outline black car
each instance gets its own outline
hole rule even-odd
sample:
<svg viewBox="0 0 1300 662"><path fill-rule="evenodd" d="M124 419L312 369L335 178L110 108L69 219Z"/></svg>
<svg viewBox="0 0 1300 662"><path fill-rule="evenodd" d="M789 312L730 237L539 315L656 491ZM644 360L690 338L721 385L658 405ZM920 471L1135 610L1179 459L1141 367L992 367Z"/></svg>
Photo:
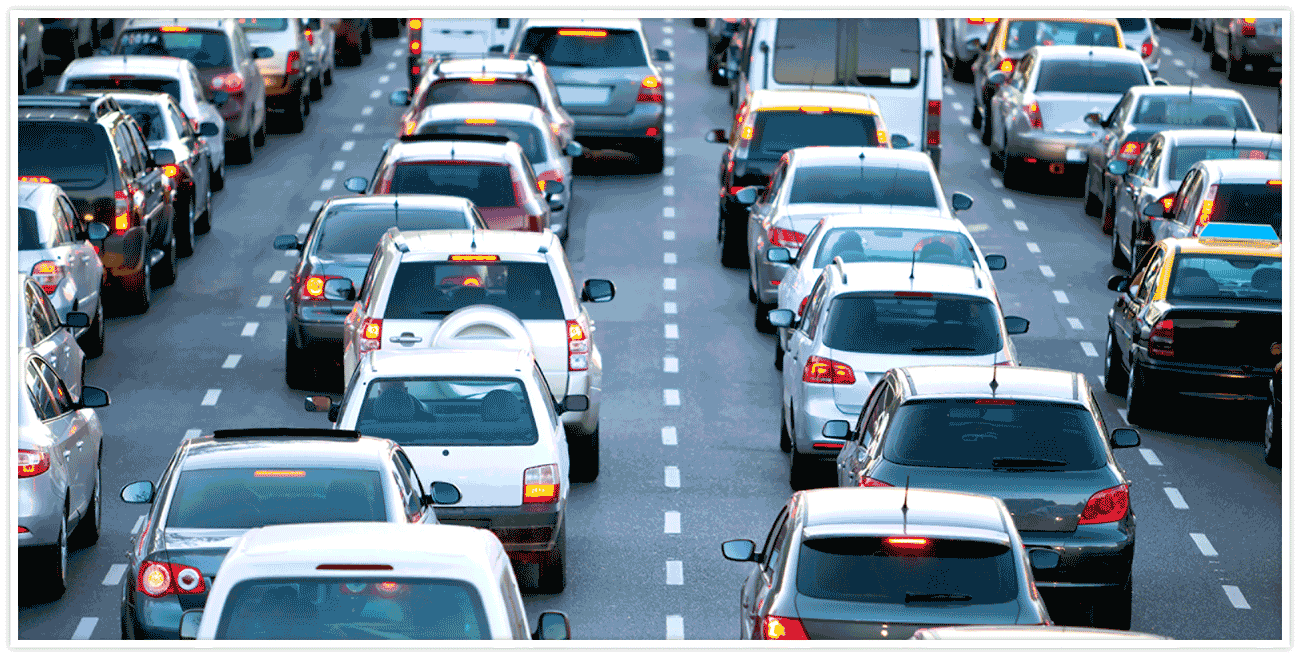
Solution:
<svg viewBox="0 0 1300 662"><path fill-rule="evenodd" d="M726 86L729 80L721 69L723 59L733 36L744 19L736 18L709 18L707 22L706 30L708 45L706 52L706 69L710 75L711 83L716 86Z"/></svg>
<svg viewBox="0 0 1300 662"><path fill-rule="evenodd" d="M64 189L82 220L104 222L113 232L98 246L107 274L105 290L121 309L144 313L150 305L152 287L168 285L176 280L177 246L173 225L174 209L173 192L161 166L157 164L136 121L111 98L76 95L23 95L18 101L18 159L20 180L56 183Z"/></svg>
<svg viewBox="0 0 1300 662"><path fill-rule="evenodd" d="M1281 467L1282 459L1282 373L1283 367L1281 359L1282 344L1278 342L1271 345L1271 353L1279 358L1273 370L1273 377L1270 383L1270 401L1267 410L1264 436L1265 440L1265 460L1270 466Z"/></svg>

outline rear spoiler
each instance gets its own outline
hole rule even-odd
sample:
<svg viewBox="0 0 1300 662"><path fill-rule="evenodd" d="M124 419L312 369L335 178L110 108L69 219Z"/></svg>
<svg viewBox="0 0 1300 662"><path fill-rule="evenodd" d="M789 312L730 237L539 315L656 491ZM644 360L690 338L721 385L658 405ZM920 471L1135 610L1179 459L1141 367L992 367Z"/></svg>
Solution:
<svg viewBox="0 0 1300 662"><path fill-rule="evenodd" d="M509 137L479 134L432 133L428 134L402 135L398 140L403 143L418 142L451 141L467 141L503 144L510 142Z"/></svg>

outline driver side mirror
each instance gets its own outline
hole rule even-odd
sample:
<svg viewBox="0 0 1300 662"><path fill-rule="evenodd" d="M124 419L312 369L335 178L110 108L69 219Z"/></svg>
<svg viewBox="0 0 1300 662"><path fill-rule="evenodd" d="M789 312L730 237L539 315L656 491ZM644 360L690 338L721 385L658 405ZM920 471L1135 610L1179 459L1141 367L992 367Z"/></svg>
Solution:
<svg viewBox="0 0 1300 662"><path fill-rule="evenodd" d="M1107 172L1113 175L1120 176L1126 175L1129 167L1127 162L1121 159L1111 159L1106 166Z"/></svg>
<svg viewBox="0 0 1300 662"><path fill-rule="evenodd" d="M580 143L573 141L567 144L564 149L565 155L572 157L581 157L584 152L584 148Z"/></svg>
<svg viewBox="0 0 1300 662"><path fill-rule="evenodd" d="M223 90L216 90L211 93L211 100L213 104L219 106L225 104L229 99L229 93Z"/></svg>
<svg viewBox="0 0 1300 662"><path fill-rule="evenodd" d="M1060 556L1059 553L1054 550L1038 548L1028 550L1030 564L1032 569L1050 569L1054 568L1058 565Z"/></svg>
<svg viewBox="0 0 1300 662"><path fill-rule="evenodd" d="M614 285L611 281L603 279L589 279L584 283L581 295L581 299L586 302L594 302L598 303L611 301L615 296L616 290Z"/></svg>
<svg viewBox="0 0 1300 662"><path fill-rule="evenodd" d="M1008 79L1008 74L999 69L988 76L988 84L995 87L998 87L1005 83Z"/></svg>
<svg viewBox="0 0 1300 662"><path fill-rule="evenodd" d="M768 262L775 264L790 264L794 262L794 259L787 248L783 247L778 247L774 248L769 248L766 255Z"/></svg>
<svg viewBox="0 0 1300 662"><path fill-rule="evenodd" d="M790 328L794 326L795 319L795 315L793 311L786 309L777 309L768 312L768 320L770 325L779 328Z"/></svg>
<svg viewBox="0 0 1300 662"><path fill-rule="evenodd" d="M539 614L537 627L532 636L536 640L571 640L571 634L570 622L564 613L555 611L548 611Z"/></svg>
<svg viewBox="0 0 1300 662"><path fill-rule="evenodd" d="M564 191L564 186L561 182L550 180L543 180L543 184L542 193L549 195L558 194Z"/></svg>
<svg viewBox="0 0 1300 662"><path fill-rule="evenodd" d="M1006 256L995 254L983 256L987 265L989 271L1005 270L1007 265Z"/></svg>
<svg viewBox="0 0 1300 662"><path fill-rule="evenodd" d="M430 486L432 494L431 495L433 503L437 505L452 505L458 503L462 497L461 493L457 487L451 483L440 481L433 481Z"/></svg>
<svg viewBox="0 0 1300 662"><path fill-rule="evenodd" d="M75 311L69 312L65 315L65 321L61 326L68 328L87 328L90 324L90 318L88 314L84 312Z"/></svg>
<svg viewBox="0 0 1300 662"><path fill-rule="evenodd" d="M589 406L589 398L585 395L578 394L576 395L566 395L564 399L559 403L557 403L557 414L562 414L568 412L584 412L588 410Z"/></svg>
<svg viewBox="0 0 1300 662"><path fill-rule="evenodd" d="M1014 316L1006 316L1004 319L1008 335L1014 335L1023 334L1028 332L1030 324L1028 320L1022 317Z"/></svg>
<svg viewBox="0 0 1300 662"><path fill-rule="evenodd" d="M891 134L890 145L892 149L905 149L911 147L912 144L908 138L901 134Z"/></svg>
<svg viewBox="0 0 1300 662"><path fill-rule="evenodd" d="M1130 448L1140 446L1140 435L1136 430L1129 428L1118 428L1111 431L1110 444L1112 448Z"/></svg>
<svg viewBox="0 0 1300 662"><path fill-rule="evenodd" d="M259 46L252 49L251 56L255 59L261 59L273 57L274 52L271 48L264 46Z"/></svg>
<svg viewBox="0 0 1300 662"><path fill-rule="evenodd" d="M736 192L735 199L741 204L747 206L754 204L757 200L761 189L757 186L747 186Z"/></svg>
<svg viewBox="0 0 1300 662"><path fill-rule="evenodd" d="M341 403L333 402L329 396L306 396L304 402L304 407L307 412L315 412L328 411L327 418L330 422L336 422Z"/></svg>
<svg viewBox="0 0 1300 662"><path fill-rule="evenodd" d="M740 562L756 562L760 560L755 554L755 542L745 539L737 539L724 542L721 545L722 555L728 560Z"/></svg>
<svg viewBox="0 0 1300 662"><path fill-rule="evenodd" d="M89 239L93 241L100 241L106 238L111 233L107 225L101 222L96 221L91 223L87 227L86 234Z"/></svg>
<svg viewBox="0 0 1300 662"><path fill-rule="evenodd" d="M728 142L726 132L724 129L715 129L706 133L705 138L706 142L716 143L720 143L724 144Z"/></svg>
<svg viewBox="0 0 1300 662"><path fill-rule="evenodd" d="M504 53L504 45L500 44L491 46L488 50L488 52L493 53Z"/></svg>
<svg viewBox="0 0 1300 662"><path fill-rule="evenodd" d="M156 148L151 151L151 155L156 166L175 164L176 160L174 152L170 149L164 148Z"/></svg>
<svg viewBox="0 0 1300 662"><path fill-rule="evenodd" d="M1128 288L1131 281L1129 277L1121 275L1116 275L1107 280L1107 289L1111 291L1120 292Z"/></svg>
<svg viewBox="0 0 1300 662"><path fill-rule="evenodd" d="M83 385L81 398L76 405L76 409L91 408L98 408L108 406L110 402L109 394L103 389L87 385Z"/></svg>
<svg viewBox="0 0 1300 662"><path fill-rule="evenodd" d="M351 192L358 193L364 193L367 187L367 180L363 177L352 177L346 179L344 183L345 189Z"/></svg>
<svg viewBox="0 0 1300 662"><path fill-rule="evenodd" d="M970 209L973 205L973 198L965 193L959 192L954 192L951 198L951 206L956 211L962 211Z"/></svg>
<svg viewBox="0 0 1300 662"><path fill-rule="evenodd" d="M326 280L323 286L322 295L324 299L332 301L353 301L355 298L355 288L353 283L350 279L344 278L331 278Z"/></svg>
<svg viewBox="0 0 1300 662"><path fill-rule="evenodd" d="M155 495L155 489L153 485L150 481L137 481L124 486L120 492L120 496L123 501L127 503L144 504L152 503Z"/></svg>
<svg viewBox="0 0 1300 662"><path fill-rule="evenodd" d="M832 420L826 422L823 426L822 435L830 439L848 440L851 436L851 429L848 421L842 420Z"/></svg>
<svg viewBox="0 0 1300 662"><path fill-rule="evenodd" d="M1166 209L1160 201L1152 201L1142 208L1142 213L1147 216L1153 218L1157 218L1170 219L1174 218L1173 207Z"/></svg>
<svg viewBox="0 0 1300 662"><path fill-rule="evenodd" d="M199 127L199 135L203 137L210 137L219 135L221 131L219 126L213 122L202 122Z"/></svg>
<svg viewBox="0 0 1300 662"><path fill-rule="evenodd" d="M411 102L411 93L407 90L397 90L390 93L389 100L390 105L400 107L405 106L409 106Z"/></svg>
<svg viewBox="0 0 1300 662"><path fill-rule="evenodd" d="M273 241L273 247L277 250L301 250L302 244L294 234L283 234L275 237Z"/></svg>
<svg viewBox="0 0 1300 662"><path fill-rule="evenodd" d="M1162 86L1166 86L1170 83L1165 79L1161 77L1153 77L1153 85Z"/></svg>
<svg viewBox="0 0 1300 662"><path fill-rule="evenodd" d="M1091 112L1083 115L1083 121L1087 124L1095 126L1102 126L1102 118L1098 112Z"/></svg>

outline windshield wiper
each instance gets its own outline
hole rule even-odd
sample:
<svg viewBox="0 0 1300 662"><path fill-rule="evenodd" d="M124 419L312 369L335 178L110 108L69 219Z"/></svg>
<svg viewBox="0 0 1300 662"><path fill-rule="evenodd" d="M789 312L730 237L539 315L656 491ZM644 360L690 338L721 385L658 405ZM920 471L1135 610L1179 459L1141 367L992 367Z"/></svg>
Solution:
<svg viewBox="0 0 1300 662"><path fill-rule="evenodd" d="M909 351L920 353L934 351L976 351L978 348L963 346L932 346L930 347L921 347L913 348Z"/></svg>
<svg viewBox="0 0 1300 662"><path fill-rule="evenodd" d="M991 460L992 465L996 467L1026 467L1049 466L1065 466L1069 463L1065 461L1042 458L1014 457L998 457Z"/></svg>
<svg viewBox="0 0 1300 662"><path fill-rule="evenodd" d="M905 603L918 602L967 601L972 600L972 596L964 594L948 593L921 593L907 592L905 596Z"/></svg>

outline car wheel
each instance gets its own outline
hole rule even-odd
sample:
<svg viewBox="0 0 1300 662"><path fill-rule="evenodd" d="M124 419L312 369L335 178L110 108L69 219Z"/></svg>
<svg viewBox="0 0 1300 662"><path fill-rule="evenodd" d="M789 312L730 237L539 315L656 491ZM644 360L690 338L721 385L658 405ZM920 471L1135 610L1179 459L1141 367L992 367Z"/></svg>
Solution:
<svg viewBox="0 0 1300 662"><path fill-rule="evenodd" d="M1117 630L1129 630L1131 626L1132 602L1132 580L1130 575L1123 587L1098 590L1096 597L1089 611L1089 622L1093 627Z"/></svg>
<svg viewBox="0 0 1300 662"><path fill-rule="evenodd" d="M1215 44L1210 51L1211 55L1210 65L1213 70L1218 71L1224 71L1227 67L1227 60L1223 57L1219 55L1217 44Z"/></svg>
<svg viewBox="0 0 1300 662"><path fill-rule="evenodd" d="M242 138L227 143L225 149L227 156L232 162L246 164L252 162L255 145L254 146L255 139L253 133L251 132ZM220 179L223 189L225 181L224 171Z"/></svg>
<svg viewBox="0 0 1300 662"><path fill-rule="evenodd" d="M1230 81L1237 82L1242 82L1246 80L1247 76L1245 69L1244 57L1234 57L1231 44L1229 44L1229 59L1226 64L1227 66L1227 77Z"/></svg>
<svg viewBox="0 0 1300 662"><path fill-rule="evenodd" d="M571 482L580 483L589 483L595 481L599 474L600 461L599 456L599 427L589 435L579 434L569 437L569 451L570 464L569 477Z"/></svg>
<svg viewBox="0 0 1300 662"><path fill-rule="evenodd" d="M195 220L196 212L193 191L187 196L188 200L185 213L178 212L174 215L179 223L179 230L177 234L177 254L182 257L187 257L193 254L195 231Z"/></svg>
<svg viewBox="0 0 1300 662"><path fill-rule="evenodd" d="M555 547L548 553L540 564L537 585L537 592L544 594L555 594L562 593L566 585L565 530L567 522L562 521L557 535Z"/></svg>
<svg viewBox="0 0 1300 662"><path fill-rule="evenodd" d="M102 518L102 496L101 489L103 444L101 439L100 449L95 466L95 480L91 495L91 500L87 507L87 512L79 523L77 528L73 533L73 542L75 547L79 549L95 545L100 538Z"/></svg>
<svg viewBox="0 0 1300 662"><path fill-rule="evenodd" d="M1120 241L1118 232L1112 229L1111 236L1111 257L1112 265L1118 268L1125 269L1129 267L1129 261L1124 255L1120 247Z"/></svg>
<svg viewBox="0 0 1300 662"><path fill-rule="evenodd" d="M311 378L315 376L307 361L306 350L297 346L292 329L286 329L285 351L285 384L294 390L312 390Z"/></svg>
<svg viewBox="0 0 1300 662"><path fill-rule="evenodd" d="M791 452L791 462L789 480L789 484L792 489L797 491L810 488L808 477L811 468L812 460L805 455L799 452L797 448L792 445Z"/></svg>
<svg viewBox="0 0 1300 662"><path fill-rule="evenodd" d="M197 234L206 234L212 229L212 218L213 210L211 198L211 188L209 188L206 197L205 210L200 219L195 221L194 226L194 232Z"/></svg>
<svg viewBox="0 0 1300 662"><path fill-rule="evenodd" d="M787 413L784 404L781 411L780 432L780 439L779 446L781 451L785 453L789 453L793 447L793 442L788 430L787 423Z"/></svg>
<svg viewBox="0 0 1300 662"><path fill-rule="evenodd" d="M67 528L68 506L65 502L56 544L39 549L37 563L38 569L34 572L24 574L33 592L41 602L50 602L62 597L66 590L68 549Z"/></svg>
<svg viewBox="0 0 1300 662"><path fill-rule="evenodd" d="M1214 47L1213 26L1211 25L1208 30L1204 30L1202 33L1203 37L1202 42L1202 50L1209 53Z"/></svg>
<svg viewBox="0 0 1300 662"><path fill-rule="evenodd" d="M1098 196L1094 193L1093 170L1090 162L1087 163L1087 172L1085 180L1085 212L1088 216L1097 217L1101 215L1102 209L1101 201Z"/></svg>
<svg viewBox="0 0 1300 662"><path fill-rule="evenodd" d="M1194 42L1199 42L1203 39L1205 34L1197 23L1193 21L1191 32L1191 40Z"/></svg>
<svg viewBox="0 0 1300 662"><path fill-rule="evenodd" d="M1107 344L1108 349L1104 359L1104 385L1107 392L1118 395L1125 392L1129 375L1123 370L1121 349L1111 329L1108 329Z"/></svg>
<svg viewBox="0 0 1300 662"><path fill-rule="evenodd" d="M253 139L254 146L259 147L263 146L266 141L266 120L264 118L262 123L254 134Z"/></svg>
<svg viewBox="0 0 1300 662"><path fill-rule="evenodd" d="M87 358L95 358L103 355L105 337L104 312L102 298L97 305L95 316L86 332L78 339Z"/></svg>
<svg viewBox="0 0 1300 662"><path fill-rule="evenodd" d="M721 237L722 247L720 259L722 265L731 268L739 268L747 266L747 259L745 252L743 233L736 226L741 225L742 221L737 221L724 215L721 226Z"/></svg>
<svg viewBox="0 0 1300 662"><path fill-rule="evenodd" d="M372 34L373 28L372 24L368 24L365 32L361 36L361 45L360 50L363 55L371 53L372 49Z"/></svg>
<svg viewBox="0 0 1300 662"><path fill-rule="evenodd" d="M982 114L983 118L981 140L984 145L991 145L992 139L992 131L991 122L992 118L990 105L984 105Z"/></svg>
<svg viewBox="0 0 1300 662"><path fill-rule="evenodd" d="M302 132L305 126L305 116L307 112L307 107L306 94L300 91L295 102L292 110L285 113L283 120L283 128L285 132L292 133L298 133Z"/></svg>
<svg viewBox="0 0 1300 662"><path fill-rule="evenodd" d="M309 93L310 100L315 101L321 100L323 97L323 85L320 74L312 79L309 86L310 94Z"/></svg>
<svg viewBox="0 0 1300 662"><path fill-rule="evenodd" d="M219 191L223 189L225 185L225 165L223 162L218 168L210 172L210 191Z"/></svg>
<svg viewBox="0 0 1300 662"><path fill-rule="evenodd" d="M768 318L768 312L775 310L775 304L766 304L758 301L755 306L754 323L756 328L760 333L771 334L775 333L775 327L770 324Z"/></svg>
<svg viewBox="0 0 1300 662"><path fill-rule="evenodd" d="M329 86L333 84L333 71L335 64L336 54L331 52L329 66L324 72L322 77L322 81L325 86Z"/></svg>
<svg viewBox="0 0 1300 662"><path fill-rule="evenodd" d="M981 105L976 98L972 98L971 125L972 129L981 129L983 125L982 103Z"/></svg>
<svg viewBox="0 0 1300 662"><path fill-rule="evenodd" d="M1126 417L1130 425L1140 425L1145 427L1149 422L1152 406L1150 385L1145 382L1144 373L1135 359L1129 369L1126 395L1128 412Z"/></svg>
<svg viewBox="0 0 1300 662"><path fill-rule="evenodd" d="M118 295L122 302L122 307L130 314L141 314L148 311L151 304L151 296L152 266L147 256L143 261L143 268L138 274L123 278L120 283L121 289Z"/></svg>
<svg viewBox="0 0 1300 662"><path fill-rule="evenodd" d="M177 254L177 241L173 231L164 250L164 258L160 264L162 268L153 274L152 286L157 288L171 285L176 281L178 267ZM147 253L145 259L149 259Z"/></svg>
<svg viewBox="0 0 1300 662"><path fill-rule="evenodd" d="M1281 467L1281 457L1282 445L1280 412L1275 406L1274 401L1271 397L1266 409L1266 417L1264 435L1265 461L1269 466Z"/></svg>
<svg viewBox="0 0 1300 662"><path fill-rule="evenodd" d="M648 140L645 149L641 152L639 156L642 167L648 173L658 173L662 172L664 165L664 143L660 140Z"/></svg>
<svg viewBox="0 0 1300 662"><path fill-rule="evenodd" d="M1002 169L1002 178L1004 186L1010 190L1019 190L1022 176L1023 160L1018 157L1012 157L1007 155L1004 148L999 159Z"/></svg>
<svg viewBox="0 0 1300 662"><path fill-rule="evenodd" d="M785 353L782 343L780 332L778 332L775 345L775 352L774 367L779 372L783 372L783 361Z"/></svg>
<svg viewBox="0 0 1300 662"><path fill-rule="evenodd" d="M1102 230L1105 235L1113 234L1114 230L1115 212L1116 212L1114 191L1103 181L1101 185L1102 189Z"/></svg>

